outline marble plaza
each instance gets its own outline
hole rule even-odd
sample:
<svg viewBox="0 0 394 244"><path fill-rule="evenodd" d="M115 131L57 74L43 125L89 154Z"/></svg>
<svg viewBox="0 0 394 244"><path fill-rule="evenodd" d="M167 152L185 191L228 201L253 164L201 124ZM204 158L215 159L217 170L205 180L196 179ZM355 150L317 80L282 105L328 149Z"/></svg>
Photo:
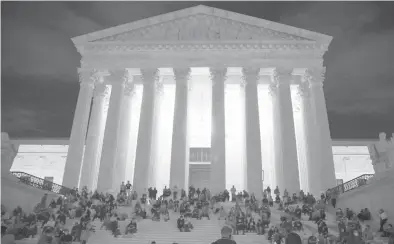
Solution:
<svg viewBox="0 0 394 244"><path fill-rule="evenodd" d="M133 185L138 192L156 184L155 179L164 173L158 170L160 163L168 162L170 187L186 188L191 180L190 167L204 169L205 175L199 183L195 178L193 184L209 187L215 193L226 188L226 164L233 157L238 157L240 165L238 176L242 178L243 188L250 192L261 193L263 164L269 163L274 170L274 180L280 188L294 193L300 189L316 194L336 185L332 148L323 87L324 77L323 56L332 40L329 36L231 12L204 6L197 6L115 27L73 38L73 43L82 57L79 70L80 90L72 130L62 185L73 188L77 184L102 191L116 189L125 178L125 173L128 163L133 160ZM209 132L210 145L205 147L209 158L209 167L189 163L190 154L195 146L190 143L205 130L196 131L197 116L193 117L193 111L209 111L202 118L211 125L205 128ZM140 114L132 113L136 95L141 94ZM235 89L238 99L228 110L230 88ZM228 154L229 139L233 133L238 133L232 144L237 153ZM197 90L205 98L199 102L192 98ZM133 122L137 117L138 131L133 132ZM263 107L261 100L267 101Z"/></svg>

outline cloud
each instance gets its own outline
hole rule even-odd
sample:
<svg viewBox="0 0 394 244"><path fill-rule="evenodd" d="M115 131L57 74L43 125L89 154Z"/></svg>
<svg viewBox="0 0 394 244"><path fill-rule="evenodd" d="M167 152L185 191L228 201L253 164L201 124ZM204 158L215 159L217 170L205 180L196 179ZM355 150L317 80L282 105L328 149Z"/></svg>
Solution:
<svg viewBox="0 0 394 244"><path fill-rule="evenodd" d="M34 132L43 132L39 128L39 119L38 115L36 111L22 108L13 107L12 109L8 108L3 108L2 115L2 131L8 132L11 136L17 134L24 134Z"/></svg>
<svg viewBox="0 0 394 244"><path fill-rule="evenodd" d="M64 3L58 2L4 2L2 8L3 12L2 21L2 68L4 73L10 70L21 75L50 75L54 76L69 75L76 72L80 57L73 45L70 38L85 33L101 29L100 25L87 18L76 16Z"/></svg>
<svg viewBox="0 0 394 244"><path fill-rule="evenodd" d="M112 27L118 25L123 24L142 19L178 10L189 7L193 5L199 5L186 2L138 2L88 2L90 3L85 3L69 4L72 5L72 9L77 13L81 13L81 15L88 17L96 22L106 26L105 28Z"/></svg>
<svg viewBox="0 0 394 244"><path fill-rule="evenodd" d="M386 113L394 111L394 77L392 71L394 50L391 46L394 41L394 28L388 29L382 29L375 31L368 27L372 25L378 20L381 11L374 3L334 2L328 3L312 3L295 13L289 13L281 17L281 22L298 27L330 35L334 38L328 52L325 56L325 64L327 68L325 87L328 109L341 113Z"/></svg>

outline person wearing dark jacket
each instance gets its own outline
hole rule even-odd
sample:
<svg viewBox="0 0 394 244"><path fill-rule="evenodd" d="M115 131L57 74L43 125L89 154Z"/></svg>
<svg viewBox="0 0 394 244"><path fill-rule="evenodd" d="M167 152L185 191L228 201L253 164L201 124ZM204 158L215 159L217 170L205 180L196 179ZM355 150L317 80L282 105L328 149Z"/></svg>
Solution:
<svg viewBox="0 0 394 244"><path fill-rule="evenodd" d="M222 237L216 241L211 244L235 244L237 243L233 240L232 239L232 229L230 227L226 226L224 226L221 230L221 235Z"/></svg>
<svg viewBox="0 0 394 244"><path fill-rule="evenodd" d="M178 217L177 223L177 227L182 233L184 230L185 225L184 227L185 224L185 221L183 215L181 215L179 219Z"/></svg>

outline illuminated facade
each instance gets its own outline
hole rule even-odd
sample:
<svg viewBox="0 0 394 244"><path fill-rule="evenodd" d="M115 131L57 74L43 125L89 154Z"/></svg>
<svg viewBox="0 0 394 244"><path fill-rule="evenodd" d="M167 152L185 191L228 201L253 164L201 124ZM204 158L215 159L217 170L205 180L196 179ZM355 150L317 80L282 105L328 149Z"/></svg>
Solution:
<svg viewBox="0 0 394 244"><path fill-rule="evenodd" d="M184 188L191 184L197 187L209 187L214 194L232 186L260 195L263 187L263 177L267 184L296 193L301 189L316 194L337 184L323 85L325 72L323 56L332 40L330 36L210 7L197 6L73 38L73 43L82 57L79 70L80 88L62 180L62 184L68 187L83 186L102 191L117 190L121 182L130 179L138 192L142 192L152 185L160 189L166 186Z"/></svg>

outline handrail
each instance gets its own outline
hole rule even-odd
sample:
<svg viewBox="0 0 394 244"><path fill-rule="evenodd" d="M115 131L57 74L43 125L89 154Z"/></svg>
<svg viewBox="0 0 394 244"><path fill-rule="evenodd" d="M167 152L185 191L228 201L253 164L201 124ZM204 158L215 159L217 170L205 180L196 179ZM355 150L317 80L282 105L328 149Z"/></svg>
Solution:
<svg viewBox="0 0 394 244"><path fill-rule="evenodd" d="M9 172L21 181L20 182L43 190L50 191L57 194L64 195L68 195L68 193L72 192L72 189L57 184L38 177L24 172L13 171Z"/></svg>
<svg viewBox="0 0 394 244"><path fill-rule="evenodd" d="M339 194L343 194L344 193L352 190L367 184L367 181L375 175L373 174L364 174L362 175L357 177L351 180L337 186L329 190L331 191L335 191Z"/></svg>

